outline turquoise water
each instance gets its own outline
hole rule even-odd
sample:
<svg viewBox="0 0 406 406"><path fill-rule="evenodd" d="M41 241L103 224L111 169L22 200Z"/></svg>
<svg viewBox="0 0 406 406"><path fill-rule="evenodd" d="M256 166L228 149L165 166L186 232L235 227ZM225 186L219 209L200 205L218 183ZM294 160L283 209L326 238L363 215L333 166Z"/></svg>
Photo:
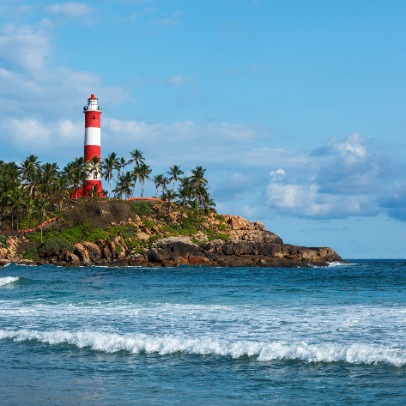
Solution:
<svg viewBox="0 0 406 406"><path fill-rule="evenodd" d="M292 269L180 267L169 269L87 267L76 269L47 266L25 266L11 265L0 269L0 405L110 405L153 404L157 405L294 404L406 404L406 261L380 261L374 260L332 265L326 268Z"/></svg>

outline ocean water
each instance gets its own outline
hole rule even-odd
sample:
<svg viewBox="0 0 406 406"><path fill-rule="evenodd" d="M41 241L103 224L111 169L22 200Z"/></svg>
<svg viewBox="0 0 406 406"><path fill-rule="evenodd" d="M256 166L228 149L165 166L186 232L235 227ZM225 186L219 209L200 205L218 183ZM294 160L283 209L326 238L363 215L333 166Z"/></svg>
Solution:
<svg viewBox="0 0 406 406"><path fill-rule="evenodd" d="M48 266L28 266L10 265L0 269L0 405L177 405L350 404L406 405L406 261L396 260L353 261L347 264L332 264L325 268L289 269L181 267L177 268L119 268L85 267L76 269Z"/></svg>

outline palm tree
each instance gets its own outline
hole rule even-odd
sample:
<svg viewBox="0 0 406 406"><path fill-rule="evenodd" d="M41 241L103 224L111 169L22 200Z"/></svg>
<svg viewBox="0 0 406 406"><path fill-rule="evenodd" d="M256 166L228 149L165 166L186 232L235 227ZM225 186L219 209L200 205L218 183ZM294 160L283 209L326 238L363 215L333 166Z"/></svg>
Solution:
<svg viewBox="0 0 406 406"><path fill-rule="evenodd" d="M28 191L29 197L33 198L35 193L37 177L40 167L40 161L38 161L38 157L32 154L21 163L19 167L19 173L22 180L26 182L23 184L23 188Z"/></svg>
<svg viewBox="0 0 406 406"><path fill-rule="evenodd" d="M87 173L91 175L95 179L99 179L101 175L101 165L100 158L96 156L95 156L88 160L85 164L85 169Z"/></svg>
<svg viewBox="0 0 406 406"><path fill-rule="evenodd" d="M192 170L192 174L190 178L190 180L193 186L195 199L197 200L198 206L201 206L202 200L203 195L205 190L205 187L208 183L206 178L204 177L206 169L204 169L200 166L198 166Z"/></svg>
<svg viewBox="0 0 406 406"><path fill-rule="evenodd" d="M163 185L162 184L164 178L164 176L163 174L159 174L154 176L153 181L155 183L156 193L157 197L158 196L158 192L159 188Z"/></svg>
<svg viewBox="0 0 406 406"><path fill-rule="evenodd" d="M132 189L134 185L133 184L133 177L132 175L128 170L125 174L120 176L116 185L116 188L114 189L115 197L121 198L124 196L123 195L127 198L131 196Z"/></svg>
<svg viewBox="0 0 406 406"><path fill-rule="evenodd" d="M170 213L171 203L177 196L176 192L175 191L170 189L162 196L164 200L168 202L168 216Z"/></svg>
<svg viewBox="0 0 406 406"><path fill-rule="evenodd" d="M165 177L164 177L162 181L162 195L164 195L166 193L167 189L167 187L170 182L169 178Z"/></svg>
<svg viewBox="0 0 406 406"><path fill-rule="evenodd" d="M144 159L143 154L140 150L136 149L134 149L134 150L130 152L131 159L128 162L128 164L130 164L134 162L134 168L138 168L143 162L144 164L145 158Z"/></svg>
<svg viewBox="0 0 406 406"><path fill-rule="evenodd" d="M63 207L70 195L70 182L68 177L66 173L61 173L55 185L55 196L59 211L63 211Z"/></svg>
<svg viewBox="0 0 406 406"><path fill-rule="evenodd" d="M177 195L179 199L178 202L182 208L181 215L181 226L183 226L183 220L185 207L188 205L192 198L193 190L193 188L190 181L190 178L186 177L180 179L180 184Z"/></svg>
<svg viewBox="0 0 406 406"><path fill-rule="evenodd" d="M175 186L175 182L177 182L179 180L180 176L184 174L184 173L180 168L180 166L176 165L174 165L169 168L169 172L166 172L170 175L169 180L169 182L173 182L173 189Z"/></svg>
<svg viewBox="0 0 406 406"><path fill-rule="evenodd" d="M149 175L150 175L152 171L150 167L144 163L141 163L141 164L138 169L138 177L139 181L142 186L141 195L141 197L143 197L144 187L145 180L149 180L150 179Z"/></svg>
<svg viewBox="0 0 406 406"><path fill-rule="evenodd" d="M14 227L14 222L15 214L17 214L17 231L18 229L18 213L20 208L20 211L24 203L24 197L23 193L21 189L17 187L8 190L5 197L6 197L7 201L7 205L9 209L9 213L11 214L11 228L13 231Z"/></svg>
<svg viewBox="0 0 406 406"><path fill-rule="evenodd" d="M122 157L120 159L119 157L117 169L118 173L117 172L117 176L119 179L121 175L121 171L126 167L128 163L125 159L126 158Z"/></svg>
<svg viewBox="0 0 406 406"><path fill-rule="evenodd" d="M49 200L45 198L41 197L35 200L35 208L40 224L40 229L41 235L40 240L42 243L43 237L43 224L46 217L52 206Z"/></svg>
<svg viewBox="0 0 406 406"><path fill-rule="evenodd" d="M56 185L60 176L59 172L59 168L57 163L46 163L41 166L39 182L39 188L41 195L46 196L51 196L55 193Z"/></svg>
<svg viewBox="0 0 406 406"><path fill-rule="evenodd" d="M139 167L135 167L132 171L131 173L133 180L132 196L135 197L135 192L136 184L138 180L139 174Z"/></svg>
<svg viewBox="0 0 406 406"><path fill-rule="evenodd" d="M75 198L78 199L78 190L85 180L86 178L86 172L84 169L84 157L79 157L81 158L76 158L65 166L62 172L63 175L67 177L67 186L71 189L71 193L75 192Z"/></svg>
<svg viewBox="0 0 406 406"><path fill-rule="evenodd" d="M206 227L208 227L208 218L210 210L213 209L216 205L216 203L211 198L209 193L208 192L203 195L202 201L206 218Z"/></svg>
<svg viewBox="0 0 406 406"><path fill-rule="evenodd" d="M104 177L104 179L108 181L108 194L110 200L111 194L111 181L113 178L113 171L119 169L119 164L120 166L119 160L116 153L112 152L103 160L102 167L102 173Z"/></svg>

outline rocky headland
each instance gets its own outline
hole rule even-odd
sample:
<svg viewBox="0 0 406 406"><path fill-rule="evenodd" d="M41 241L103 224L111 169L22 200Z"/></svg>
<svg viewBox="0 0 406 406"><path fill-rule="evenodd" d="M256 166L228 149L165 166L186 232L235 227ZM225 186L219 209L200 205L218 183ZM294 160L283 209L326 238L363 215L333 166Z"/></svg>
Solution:
<svg viewBox="0 0 406 406"><path fill-rule="evenodd" d="M117 207L106 202L100 202L90 207L92 214L85 220L96 229L102 225L102 229L110 233L99 238L92 237L88 242L85 235L78 241L71 241L69 228L79 227L75 222L84 221L75 210L63 220L50 227L44 234L48 239L41 244L34 244L30 235L9 236L0 248L0 265L12 262L28 264L41 264L48 263L66 266L86 266L90 265L109 266L120 266L171 267L181 265L196 265L226 267L294 267L323 266L342 259L333 249L326 247L307 247L285 244L280 237L265 229L261 222L251 222L239 216L210 214L206 216L201 216L199 227L193 227L189 233L178 233L186 228L179 226L188 218L188 214L172 209L165 204L156 203L148 206L147 212L130 213L125 211L118 216Z"/></svg>

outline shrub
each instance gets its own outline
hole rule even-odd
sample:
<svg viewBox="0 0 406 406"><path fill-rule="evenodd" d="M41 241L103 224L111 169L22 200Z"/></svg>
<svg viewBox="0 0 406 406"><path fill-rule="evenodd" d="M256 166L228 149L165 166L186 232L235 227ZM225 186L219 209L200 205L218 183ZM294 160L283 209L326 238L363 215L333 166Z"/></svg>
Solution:
<svg viewBox="0 0 406 406"><path fill-rule="evenodd" d="M154 203L153 203L146 201L137 201L131 204L131 211L140 216L140 217L144 216L149 215L151 214L151 210Z"/></svg>
<svg viewBox="0 0 406 406"><path fill-rule="evenodd" d="M226 231L228 228L226 224L222 223L223 224L219 224L218 227L219 231Z"/></svg>
<svg viewBox="0 0 406 406"><path fill-rule="evenodd" d="M134 224L128 223L130 224L123 225L111 226L106 229L106 232L111 235L117 236L118 235L123 237L124 238L132 238L138 231L138 227Z"/></svg>
<svg viewBox="0 0 406 406"><path fill-rule="evenodd" d="M60 234L64 239L69 241L73 243L84 241L95 242L105 239L109 239L109 234L102 229L94 227L89 224L84 224L68 229L63 229Z"/></svg>
<svg viewBox="0 0 406 406"><path fill-rule="evenodd" d="M23 259L27 259L36 261L38 258L38 252L37 248L33 247L31 248L30 248L22 254Z"/></svg>
<svg viewBox="0 0 406 406"><path fill-rule="evenodd" d="M45 258L53 258L62 259L66 251L73 250L73 245L67 240L64 238L56 237L47 240L43 242L38 246L37 251L40 257Z"/></svg>
<svg viewBox="0 0 406 406"><path fill-rule="evenodd" d="M0 235L0 243L4 245L6 244L7 238L5 235L1 234Z"/></svg>
<svg viewBox="0 0 406 406"><path fill-rule="evenodd" d="M143 223L144 227L149 228L147 229L151 229L155 227L157 225L151 220L147 219L143 219Z"/></svg>

